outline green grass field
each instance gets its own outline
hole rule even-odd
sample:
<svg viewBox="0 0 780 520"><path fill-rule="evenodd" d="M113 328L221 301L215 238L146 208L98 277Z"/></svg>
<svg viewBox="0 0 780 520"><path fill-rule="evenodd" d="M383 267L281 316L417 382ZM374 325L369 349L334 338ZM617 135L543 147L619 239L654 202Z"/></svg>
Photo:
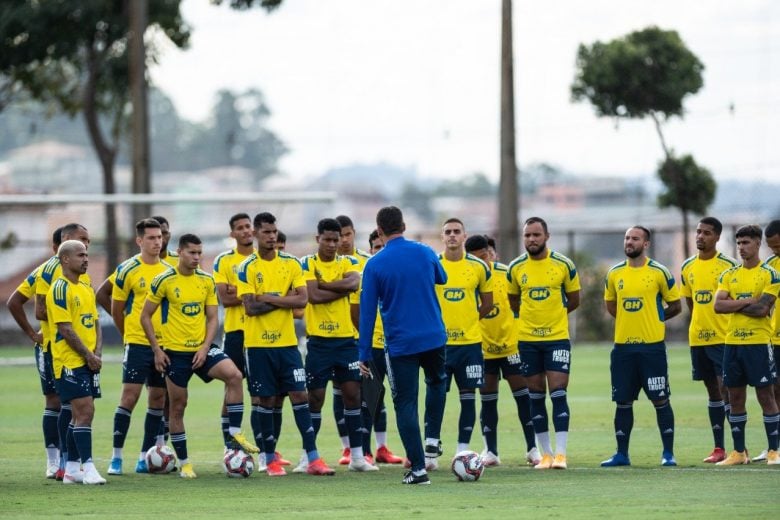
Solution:
<svg viewBox="0 0 780 520"><path fill-rule="evenodd" d="M0 517L92 516L197 518L218 515L234 518L269 516L336 518L452 517L463 514L481 518L532 517L601 518L663 517L708 518L725 514L733 518L776 518L780 468L760 464L731 468L717 468L699 462L713 449L703 384L690 381L690 363L687 347L670 347L670 373L676 422L676 452L678 468L660 468L661 445L651 404L643 396L636 404L630 468L601 469L598 462L614 453L608 362L608 346L575 346L569 400L572 414L568 452L568 471L536 471L524 465L524 443L509 390L501 386L499 436L501 467L488 469L479 483L458 483L446 468L432 475L433 486L409 487L399 484L404 471L399 466L385 466L373 474L354 474L339 466L335 477L296 475L273 479L259 473L246 480L227 479L219 467L222 451L218 415L223 392L218 382L205 385L195 377L190 387L190 404L185 417L190 455L199 478L189 482L172 475L127 475L109 478L106 487L68 486L43 478L45 462L40 424L43 401L35 367L1 365L8 358L33 355L31 349L0 348L0 479ZM109 362L102 372L103 398L97 402L93 427L95 460L103 476L111 453L112 419L119 397L121 364ZM328 403L317 445L327 462L335 463L341 449ZM760 410L752 394L749 399L748 448L756 454L766 445ZM454 453L458 407L455 393L450 394L442 433L446 460ZM279 449L287 458L298 459L300 440L287 404ZM145 404L138 404L127 440L125 466L130 468L141 439ZM403 454L390 407L389 447ZM471 449L481 450L481 438L475 433Z"/></svg>

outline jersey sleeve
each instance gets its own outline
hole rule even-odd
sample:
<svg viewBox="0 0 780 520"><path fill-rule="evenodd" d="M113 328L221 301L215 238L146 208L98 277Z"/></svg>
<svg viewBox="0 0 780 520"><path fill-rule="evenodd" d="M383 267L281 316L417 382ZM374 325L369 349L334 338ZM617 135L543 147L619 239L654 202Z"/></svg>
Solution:
<svg viewBox="0 0 780 520"><path fill-rule="evenodd" d="M38 269L35 269L17 286L16 291L25 297L29 300L35 296L36 282L38 274Z"/></svg>
<svg viewBox="0 0 780 520"><path fill-rule="evenodd" d="M302 287L306 285L306 282L300 262L296 259L291 259L291 262L294 264L291 269L292 273L291 279L293 288Z"/></svg>
<svg viewBox="0 0 780 520"><path fill-rule="evenodd" d="M237 275L237 297L240 298L246 294L255 294L254 281L254 268L253 266L254 262L244 261L239 267Z"/></svg>
<svg viewBox="0 0 780 520"><path fill-rule="evenodd" d="M304 281L304 283L317 280L317 272L316 263L315 259L313 255L308 255L301 259L300 264Z"/></svg>
<svg viewBox="0 0 780 520"><path fill-rule="evenodd" d="M130 296L129 288L131 284L127 283L127 277L120 273L118 268L109 278L112 284L112 291L111 298L114 300L123 301L127 301Z"/></svg>
<svg viewBox="0 0 780 520"><path fill-rule="evenodd" d="M68 284L64 281L55 281L50 295L47 295L47 311L50 323L54 324L67 322L71 323L72 319L69 307L69 303Z"/></svg>
<svg viewBox="0 0 780 520"><path fill-rule="evenodd" d="M228 269L225 255L219 255L215 260L213 267L212 274L215 284L227 284L229 283L226 275L225 270Z"/></svg>
<svg viewBox="0 0 780 520"><path fill-rule="evenodd" d="M780 273L768 266L766 277L767 275L767 281L763 290L763 294L768 294L778 298L778 294L780 293ZM776 308L773 312L779 312Z"/></svg>
<svg viewBox="0 0 780 520"><path fill-rule="evenodd" d="M219 303L217 295L215 279L209 275L209 281L210 291L206 298L205 306L217 306Z"/></svg>
<svg viewBox="0 0 780 520"><path fill-rule="evenodd" d="M617 295L613 277L612 272L607 274L605 281L604 301L617 301Z"/></svg>
<svg viewBox="0 0 780 520"><path fill-rule="evenodd" d="M675 280L672 274L664 269L663 273L659 273L659 280L661 287L661 294L664 301L669 302L680 300L680 294Z"/></svg>
<svg viewBox="0 0 780 520"><path fill-rule="evenodd" d="M564 285L563 283L564 292L569 293L575 292L581 290L581 286L578 272L575 266L572 264L570 268L567 268L567 272L565 278Z"/></svg>
<svg viewBox="0 0 780 520"><path fill-rule="evenodd" d="M147 300L155 304L160 304L165 297L165 293L167 289L168 283L168 279L164 274L155 278L152 282L150 289L147 294Z"/></svg>

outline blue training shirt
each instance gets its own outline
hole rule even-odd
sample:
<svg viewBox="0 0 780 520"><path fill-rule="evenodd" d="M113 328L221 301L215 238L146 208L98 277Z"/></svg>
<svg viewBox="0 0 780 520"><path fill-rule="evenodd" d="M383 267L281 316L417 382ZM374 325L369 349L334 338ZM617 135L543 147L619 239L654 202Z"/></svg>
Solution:
<svg viewBox="0 0 780 520"><path fill-rule="evenodd" d="M447 283L447 276L434 251L426 245L408 240L400 236L387 242L382 250L366 262L362 277L362 290L360 300L359 340L360 360L365 362L371 359L373 330L378 306L384 327L385 347L390 357L414 354L443 346L447 338L434 285Z"/></svg>

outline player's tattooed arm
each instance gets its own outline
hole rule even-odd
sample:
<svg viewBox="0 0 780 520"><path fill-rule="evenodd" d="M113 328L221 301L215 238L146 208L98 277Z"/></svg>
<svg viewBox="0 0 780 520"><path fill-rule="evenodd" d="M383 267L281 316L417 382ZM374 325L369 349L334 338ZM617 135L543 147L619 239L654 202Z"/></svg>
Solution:
<svg viewBox="0 0 780 520"><path fill-rule="evenodd" d="M245 312L248 316L255 316L262 315L277 309L279 307L266 302L257 301L254 294L243 294L242 300Z"/></svg>
<svg viewBox="0 0 780 520"><path fill-rule="evenodd" d="M748 316L755 317L765 317L770 314L772 307L775 303L776 298L774 295L763 293L759 298L757 302L752 303L743 308L740 312Z"/></svg>

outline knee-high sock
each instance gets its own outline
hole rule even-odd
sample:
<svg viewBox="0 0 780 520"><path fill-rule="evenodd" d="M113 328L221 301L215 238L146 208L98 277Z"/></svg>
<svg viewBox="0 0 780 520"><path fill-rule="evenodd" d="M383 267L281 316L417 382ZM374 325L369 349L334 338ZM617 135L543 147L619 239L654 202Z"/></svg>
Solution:
<svg viewBox="0 0 780 520"><path fill-rule="evenodd" d="M472 390L468 392L461 392L459 396L461 409L459 419L459 424L458 445L468 445L471 437L476 419L476 409L475 394Z"/></svg>
<svg viewBox="0 0 780 520"><path fill-rule="evenodd" d="M661 436L664 452L673 453L674 445L674 414L671 404L668 400L665 404L655 407L657 419L657 422Z"/></svg>
<svg viewBox="0 0 780 520"><path fill-rule="evenodd" d="M768 450L778 451L778 427L780 424L780 414L766 415L766 413L763 417L768 443Z"/></svg>
<svg viewBox="0 0 780 520"><path fill-rule="evenodd" d="M163 419L163 409L155 409L149 408L147 411L144 424L144 435L141 449L142 453L146 453L151 447L155 445L160 425Z"/></svg>
<svg viewBox="0 0 780 520"><path fill-rule="evenodd" d="M520 421L527 447L527 451L529 451L536 446L536 441L532 418L531 416L529 392L527 388L521 388L513 392L513 396L515 400L517 409L518 417Z"/></svg>
<svg viewBox="0 0 780 520"><path fill-rule="evenodd" d="M747 421L747 412L738 415L731 412L728 417L731 428L734 450L741 452L745 452L745 429Z"/></svg>
<svg viewBox="0 0 780 520"><path fill-rule="evenodd" d="M721 401L708 401L708 413L712 431L714 444L715 448L724 448L724 438L725 408L724 401L720 400Z"/></svg>
<svg viewBox="0 0 780 520"><path fill-rule="evenodd" d="M303 444L303 449L306 451L309 462L319 458L316 446L316 442L315 431L312 418L313 414L310 413L308 402L302 402L292 406L297 427L302 438Z"/></svg>
<svg viewBox="0 0 780 520"><path fill-rule="evenodd" d="M497 437L498 415L497 411L498 397L498 392L481 392L481 406L480 419L483 437L484 435L487 450L498 456L497 443Z"/></svg>
<svg viewBox="0 0 780 520"><path fill-rule="evenodd" d="M552 420L555 432L556 442L556 453L566 455L567 442L570 418L570 411L567 400L567 394L566 389L558 389L550 392L550 396L552 403L552 410L553 416Z"/></svg>
<svg viewBox="0 0 780 520"><path fill-rule="evenodd" d="M530 407L533 424L536 437L539 444L539 447L543 454L551 454L552 450L550 441L548 425L548 418L545 400L545 393L541 392L534 392L529 392L530 402Z"/></svg>
<svg viewBox="0 0 780 520"><path fill-rule="evenodd" d="M129 429L132 411L122 407L117 407L114 416L113 445L114 449L123 448L126 438Z"/></svg>
<svg viewBox="0 0 780 520"><path fill-rule="evenodd" d="M614 421L614 426L618 452L628 456L630 437L634 422L633 406L632 403L617 403L616 406Z"/></svg>

